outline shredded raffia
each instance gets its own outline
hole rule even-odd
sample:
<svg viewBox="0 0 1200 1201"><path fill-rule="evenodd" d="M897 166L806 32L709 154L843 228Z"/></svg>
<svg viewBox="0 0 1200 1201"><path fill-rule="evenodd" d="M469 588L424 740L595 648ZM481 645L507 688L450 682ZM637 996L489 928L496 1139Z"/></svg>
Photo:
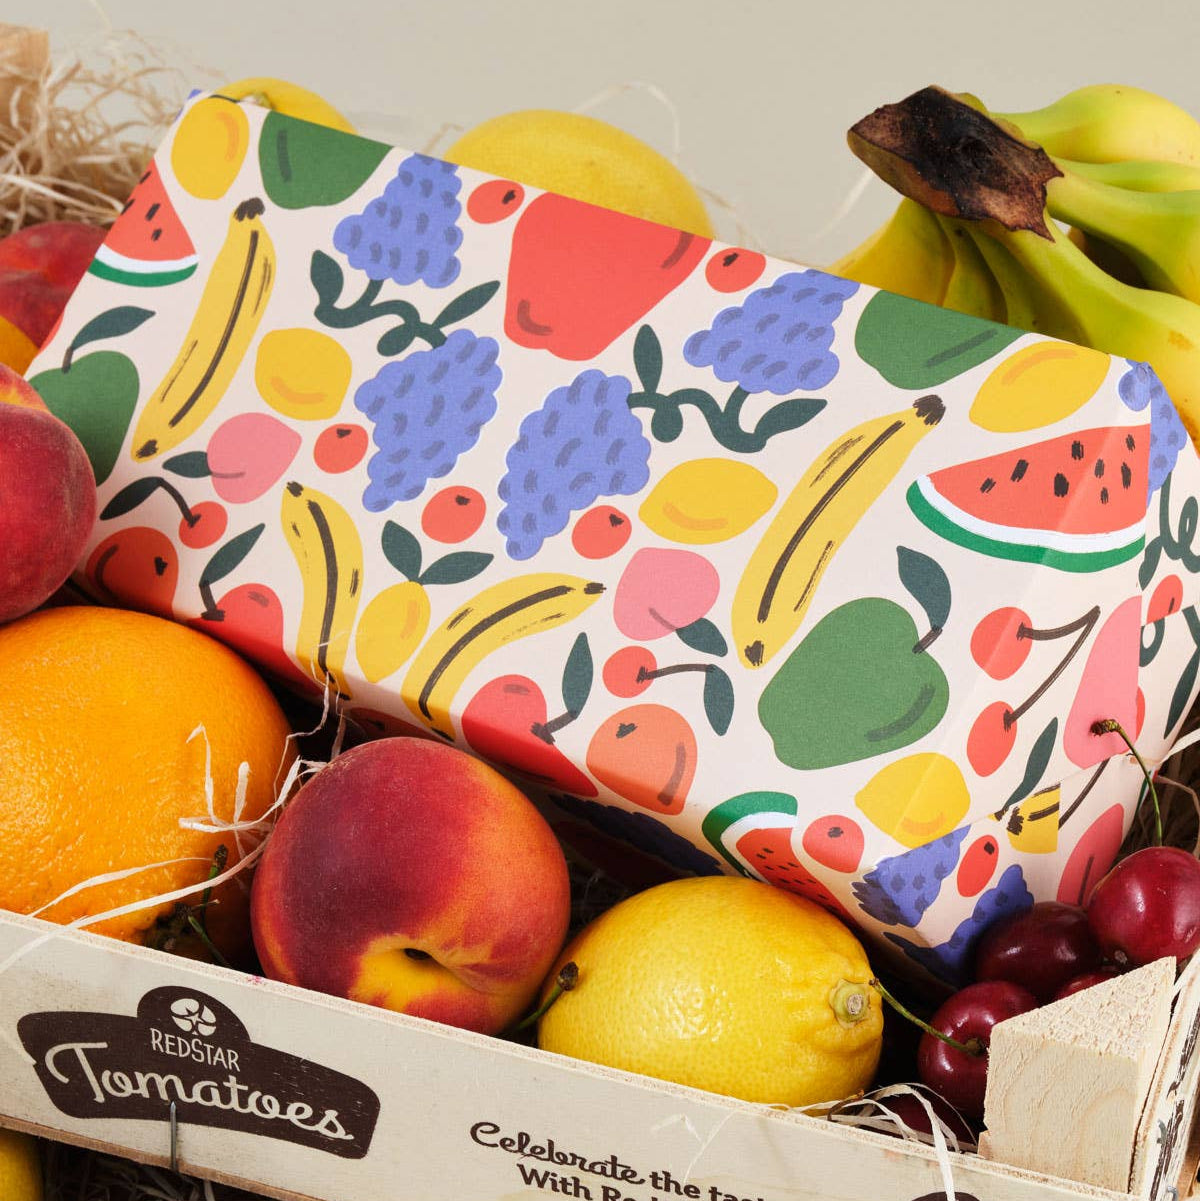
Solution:
<svg viewBox="0 0 1200 1201"><path fill-rule="evenodd" d="M114 32L43 63L28 60L12 43L0 37L0 72L8 101L0 111L0 236L43 220L74 220L106 225L117 216L187 93L188 84L181 69L169 65L151 43L131 32Z"/></svg>

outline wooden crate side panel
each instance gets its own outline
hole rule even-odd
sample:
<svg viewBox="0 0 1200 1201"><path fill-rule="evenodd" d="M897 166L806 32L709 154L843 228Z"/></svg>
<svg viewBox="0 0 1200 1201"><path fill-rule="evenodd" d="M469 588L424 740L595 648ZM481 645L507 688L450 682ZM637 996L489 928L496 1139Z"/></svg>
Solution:
<svg viewBox="0 0 1200 1201"><path fill-rule="evenodd" d="M27 943L33 948L0 973L0 1115L150 1162L167 1162L167 1098L178 1101L180 1166L191 1173L307 1201L390 1201L452 1194L462 1201L500 1201L568 1194L600 1201L869 1201L925 1201L945 1194L932 1150L590 1065L26 919L0 914L0 964ZM1087 1189L963 1156L953 1156L954 1185L961 1201L1060 1201L1075 1197L1119 1198L1123 1194Z"/></svg>

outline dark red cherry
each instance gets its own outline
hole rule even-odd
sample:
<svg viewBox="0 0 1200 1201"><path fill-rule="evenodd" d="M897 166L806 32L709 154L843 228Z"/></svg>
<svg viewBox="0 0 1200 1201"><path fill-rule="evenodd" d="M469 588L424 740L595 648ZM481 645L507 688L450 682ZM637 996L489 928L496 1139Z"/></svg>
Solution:
<svg viewBox="0 0 1200 1201"><path fill-rule="evenodd" d="M961 1043L977 1040L984 1052L975 1054L951 1046L929 1033L923 1034L918 1047L917 1064L919 1078L968 1118L982 1117L987 1073L987 1049L992 1029L1000 1022L1038 1007L1037 998L1025 988L1007 981L985 981L969 985L949 997L930 1019L931 1026Z"/></svg>
<svg viewBox="0 0 1200 1201"><path fill-rule="evenodd" d="M1121 973L1119 969L1111 965L1107 965L1092 971L1086 972L1070 980L1059 989L1051 1000L1055 1001L1061 1000L1076 993L1111 979Z"/></svg>
<svg viewBox="0 0 1200 1201"><path fill-rule="evenodd" d="M975 980L1007 980L1028 989L1042 1003L1049 1001L1059 989L1074 977L1099 967L1103 958L1090 929L1087 913L1082 907L1057 901L1044 901L993 925L985 932L976 949Z"/></svg>
<svg viewBox="0 0 1200 1201"><path fill-rule="evenodd" d="M1190 852L1174 847L1146 847L1119 861L1097 884L1088 902L1087 915L1092 932L1105 957L1120 967L1141 966L1163 957L1186 958L1200 946L1200 862Z"/></svg>

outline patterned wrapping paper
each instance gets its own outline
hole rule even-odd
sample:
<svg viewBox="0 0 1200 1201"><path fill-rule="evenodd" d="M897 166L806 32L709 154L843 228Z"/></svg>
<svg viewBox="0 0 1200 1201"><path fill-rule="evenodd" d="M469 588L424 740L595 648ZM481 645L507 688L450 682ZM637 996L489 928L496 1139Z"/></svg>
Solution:
<svg viewBox="0 0 1200 1201"><path fill-rule="evenodd" d="M813 898L857 923L878 946L952 984L966 976L973 937L989 922L1038 898L1081 899L1112 861L1139 797L1141 774L1117 736L1090 733L1096 719L1117 717L1152 764L1163 761L1198 689L1197 522L1200 465L1163 390L1147 367L914 302L807 269L220 98L192 97L32 368L30 380L86 443L100 486L101 516L79 578L99 598L171 616L225 640L287 683L319 695L328 679L348 715L371 731L447 738L549 791L568 812L690 871L746 873Z"/></svg>

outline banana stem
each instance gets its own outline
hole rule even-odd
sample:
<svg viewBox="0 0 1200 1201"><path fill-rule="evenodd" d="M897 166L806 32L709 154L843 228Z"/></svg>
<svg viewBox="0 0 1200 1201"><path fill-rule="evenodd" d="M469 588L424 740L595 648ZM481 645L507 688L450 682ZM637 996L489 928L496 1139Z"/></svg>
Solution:
<svg viewBox="0 0 1200 1201"><path fill-rule="evenodd" d="M1155 831L1155 846L1162 846L1163 832L1159 800L1151 772L1122 725L1116 720L1111 718L1093 723L1092 733L1098 736L1107 733L1116 733L1126 745L1143 773L1153 807Z"/></svg>
<svg viewBox="0 0 1200 1201"><path fill-rule="evenodd" d="M931 1035L953 1048L972 1057L980 1057L986 1054L986 1048L980 1038L973 1036L964 1042L955 1039L934 1027L914 1014L895 998L877 978L873 978L869 983L892 1008L927 1034Z"/></svg>

